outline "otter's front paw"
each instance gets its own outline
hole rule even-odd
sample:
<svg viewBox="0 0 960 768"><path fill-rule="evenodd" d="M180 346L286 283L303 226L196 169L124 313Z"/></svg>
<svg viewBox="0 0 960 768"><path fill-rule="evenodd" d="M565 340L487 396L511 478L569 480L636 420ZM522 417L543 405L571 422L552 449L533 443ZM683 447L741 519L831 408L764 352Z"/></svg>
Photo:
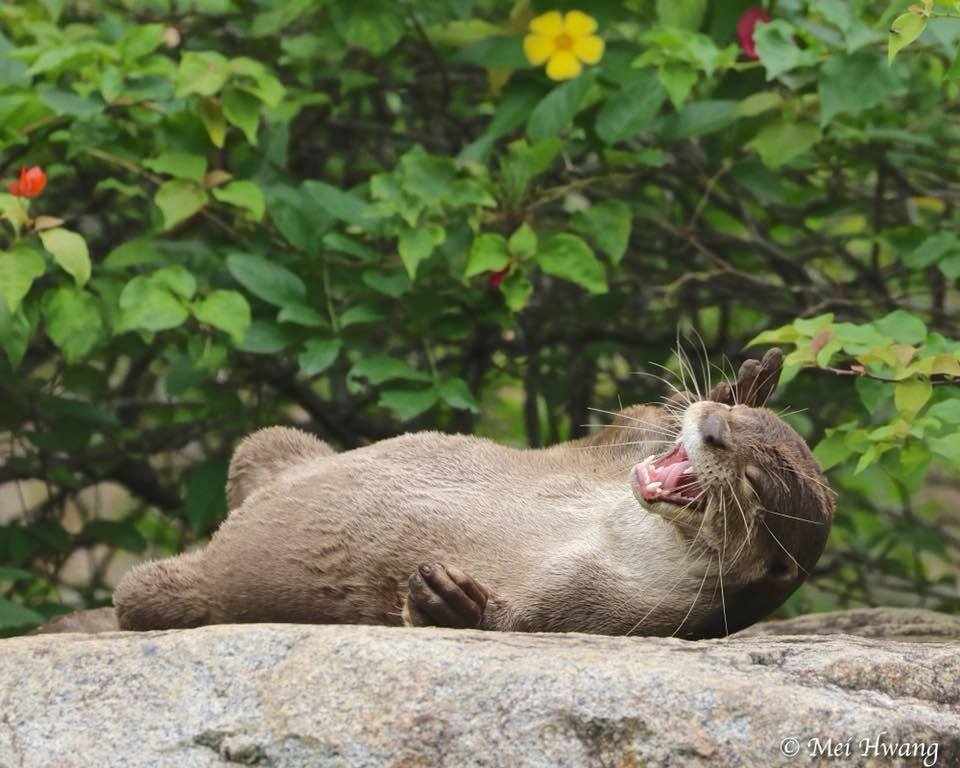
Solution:
<svg viewBox="0 0 960 768"><path fill-rule="evenodd" d="M403 613L404 623L410 626L434 626L460 628L476 628L480 626L490 593L474 579L456 568L439 563L422 563L409 579L409 590Z"/></svg>

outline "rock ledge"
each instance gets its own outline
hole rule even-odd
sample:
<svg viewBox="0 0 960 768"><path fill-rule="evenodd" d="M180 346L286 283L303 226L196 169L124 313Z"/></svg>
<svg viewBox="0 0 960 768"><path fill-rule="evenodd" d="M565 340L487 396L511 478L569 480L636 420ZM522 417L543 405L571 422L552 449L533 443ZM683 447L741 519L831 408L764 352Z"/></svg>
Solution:
<svg viewBox="0 0 960 768"><path fill-rule="evenodd" d="M749 635L696 643L671 639L615 638L581 635L541 635L351 626L239 625L139 634L45 635L0 641L0 766L222 766L231 764L277 766L570 766L921 765L936 742L938 766L960 766L960 621L914 610L906 623L922 626L923 642L905 642L894 614L881 611L840 621L839 625L868 635L879 626L899 639L845 635ZM888 757L862 753L861 740L879 738L886 745L913 745L914 756ZM810 756L817 738L851 746L842 760ZM783 756L793 745L796 738L800 756ZM754 632L777 630L775 623Z"/></svg>

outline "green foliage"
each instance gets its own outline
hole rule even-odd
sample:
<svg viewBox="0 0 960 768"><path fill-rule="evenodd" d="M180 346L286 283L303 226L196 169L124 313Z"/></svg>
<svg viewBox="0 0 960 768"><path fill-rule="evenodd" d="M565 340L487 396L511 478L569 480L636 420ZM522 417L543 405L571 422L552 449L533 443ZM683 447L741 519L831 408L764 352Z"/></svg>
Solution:
<svg viewBox="0 0 960 768"><path fill-rule="evenodd" d="M0 631L19 631L72 604L109 601L112 558L173 553L209 535L226 512L223 486L229 452L243 434L272 423L300 423L342 449L421 427L472 432L536 446L583 434L593 407L654 400L662 394L653 378L630 375L650 362L673 368L676 334L699 335L712 362L742 355L745 342L781 344L790 351L784 401L804 411L790 417L809 439L840 493L835 531L818 580L791 603L793 609L853 602L918 602L957 609L957 523L931 493L928 478L955 484L960 452L957 191L958 131L949 106L959 95L955 5L817 0L774 5L774 21L755 28L756 61L743 55L734 30L745 3L639 2L597 5L606 54L576 79L556 84L523 60L521 37L531 16L553 6L505 2L262 2L153 0L135 7L26 1L0 5L0 167L11 182L21 167L43 167L50 181L35 199L0 192L0 426L10 447L1 469L0 563ZM80 560L95 565L74 579Z"/></svg>

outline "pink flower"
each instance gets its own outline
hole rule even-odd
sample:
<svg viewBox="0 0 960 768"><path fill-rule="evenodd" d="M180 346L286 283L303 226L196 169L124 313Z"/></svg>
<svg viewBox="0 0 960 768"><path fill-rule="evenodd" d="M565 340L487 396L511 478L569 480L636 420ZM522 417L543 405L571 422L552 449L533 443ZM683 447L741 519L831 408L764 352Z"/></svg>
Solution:
<svg viewBox="0 0 960 768"><path fill-rule="evenodd" d="M772 21L771 17L760 7L752 7L744 12L737 24L737 34L739 42L747 57L754 60L759 59L754 42L754 33L757 25Z"/></svg>
<svg viewBox="0 0 960 768"><path fill-rule="evenodd" d="M510 265L498 271L491 271L488 276L488 283L491 288L495 289L499 289L504 279L510 270Z"/></svg>

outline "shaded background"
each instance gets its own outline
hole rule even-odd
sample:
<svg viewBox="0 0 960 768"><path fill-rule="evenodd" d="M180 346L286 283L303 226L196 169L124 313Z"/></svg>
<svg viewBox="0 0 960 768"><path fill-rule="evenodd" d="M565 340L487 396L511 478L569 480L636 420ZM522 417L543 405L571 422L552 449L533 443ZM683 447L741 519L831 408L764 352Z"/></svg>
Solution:
<svg viewBox="0 0 960 768"><path fill-rule="evenodd" d="M839 494L834 531L815 578L787 603L787 613L863 604L919 605L958 610L960 432L957 201L959 195L957 21L906 12L923 34L888 66L887 31L907 2L776 2L753 36L758 59L747 56L736 31L749 2L590 2L607 46L602 60L574 80L554 84L523 58L522 39L531 17L565 3L211 0L188 3L33 0L0 5L0 173L12 182L21 167L40 166L49 180L35 199L0 194L0 452L0 633L15 634L69 608L107 604L117 580L134 561L180 552L206 540L226 513L223 488L230 451L244 434L267 424L297 424L344 450L417 428L471 432L516 445L542 446L584 434L621 403L656 401L671 390L655 376L680 369L673 351L682 336L701 378L776 342L789 353L784 386L773 403L810 440Z"/></svg>

